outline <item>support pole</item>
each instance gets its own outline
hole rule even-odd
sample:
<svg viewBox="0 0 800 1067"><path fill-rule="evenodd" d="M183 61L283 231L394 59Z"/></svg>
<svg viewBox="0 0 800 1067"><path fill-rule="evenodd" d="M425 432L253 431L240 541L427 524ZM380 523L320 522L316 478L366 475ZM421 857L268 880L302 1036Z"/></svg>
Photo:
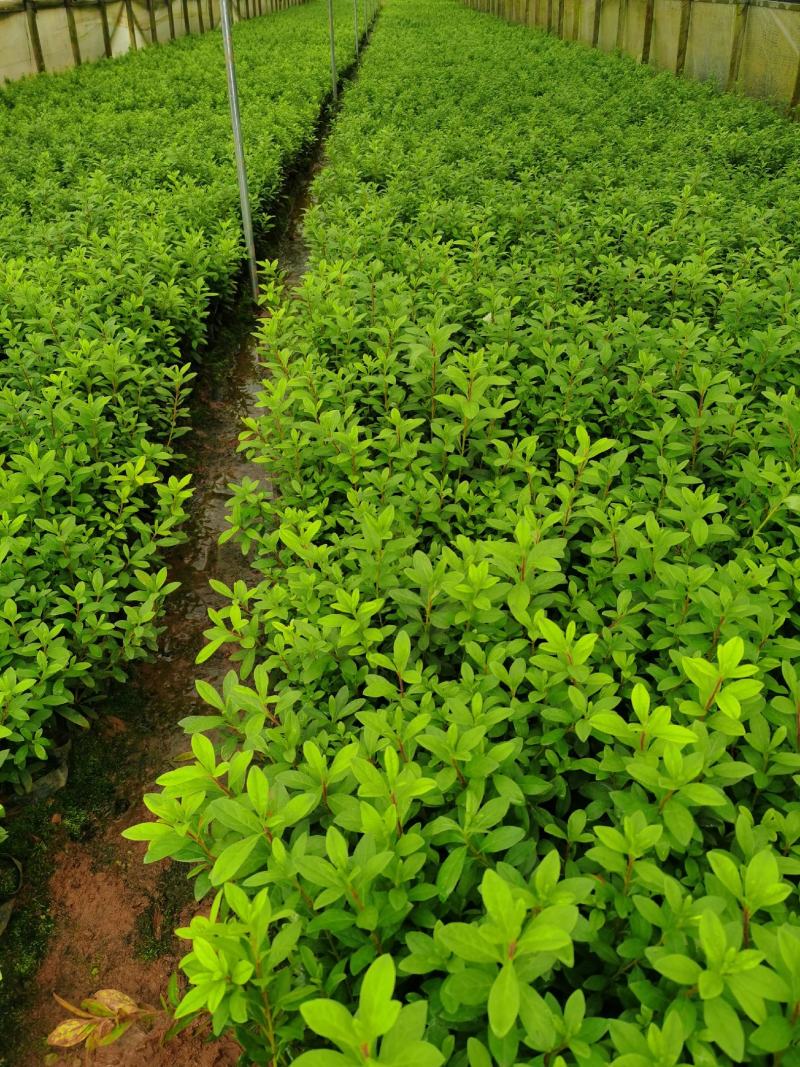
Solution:
<svg viewBox="0 0 800 1067"><path fill-rule="evenodd" d="M174 15L173 10L173 0L166 0L166 7L168 19L169 33L170 39L174 41L176 39Z"/></svg>
<svg viewBox="0 0 800 1067"><path fill-rule="evenodd" d="M157 43L158 39L155 10L154 5L154 0L147 0L150 33L151 39L151 43Z"/></svg>
<svg viewBox="0 0 800 1067"><path fill-rule="evenodd" d="M790 102L790 114L796 119L800 119L800 57L798 57L798 66L792 96Z"/></svg>
<svg viewBox="0 0 800 1067"><path fill-rule="evenodd" d="M594 0L593 24L592 37L592 46L596 48L598 46L601 22L602 0Z"/></svg>
<svg viewBox="0 0 800 1067"><path fill-rule="evenodd" d="M359 54L359 29L358 6L358 0L353 0L354 16L355 51L356 60L358 60Z"/></svg>
<svg viewBox="0 0 800 1067"><path fill-rule="evenodd" d="M37 11L35 0L25 0L25 7L29 37L32 49L37 72L41 73L45 70L45 66L40 38L38 30L36 11Z"/></svg>
<svg viewBox="0 0 800 1067"><path fill-rule="evenodd" d="M685 67L691 23L691 18L692 0L682 0L681 17L676 57L676 61L675 74L679 76L683 74Z"/></svg>
<svg viewBox="0 0 800 1067"><path fill-rule="evenodd" d="M133 10L131 0L125 0L125 5L127 24L130 40L130 50L137 51L136 28Z"/></svg>
<svg viewBox="0 0 800 1067"><path fill-rule="evenodd" d="M75 17L72 5L72 0L65 0L65 9L68 26L68 30L73 58L73 62L76 67L81 66L82 61Z"/></svg>
<svg viewBox="0 0 800 1067"><path fill-rule="evenodd" d="M616 35L616 50L621 51L624 45L625 32L626 28L627 4L627 0L619 0L617 28Z"/></svg>
<svg viewBox="0 0 800 1067"><path fill-rule="evenodd" d="M645 14L645 19L643 35L643 43L641 57L641 63L644 65L649 64L652 44L655 0L647 0L647 4Z"/></svg>
<svg viewBox="0 0 800 1067"><path fill-rule="evenodd" d="M332 84L332 98L335 103L338 99L338 79L335 48L334 19L333 0L328 0L328 13L330 48L331 68Z"/></svg>
<svg viewBox="0 0 800 1067"><path fill-rule="evenodd" d="M101 0L98 4L98 9L100 17L104 48L104 53L106 58L112 58L112 50L109 23L105 0Z"/></svg>
<svg viewBox="0 0 800 1067"><path fill-rule="evenodd" d="M747 2L737 5L734 22L734 27L728 79L726 89L729 91L734 89L739 79L739 74L747 25L749 6Z"/></svg>
<svg viewBox="0 0 800 1067"><path fill-rule="evenodd" d="M258 299L258 275L243 142L236 75L232 41L229 0L220 0L220 18L225 56L227 82L240 200L243 232L247 252L251 287L254 300Z"/></svg>

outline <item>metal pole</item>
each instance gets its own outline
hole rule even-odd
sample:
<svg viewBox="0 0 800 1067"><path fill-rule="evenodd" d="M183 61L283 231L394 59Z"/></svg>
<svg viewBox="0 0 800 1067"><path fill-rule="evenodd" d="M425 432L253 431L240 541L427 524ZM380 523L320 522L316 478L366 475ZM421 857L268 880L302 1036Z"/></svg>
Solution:
<svg viewBox="0 0 800 1067"><path fill-rule="evenodd" d="M355 56L358 60L359 52L359 30L358 7L358 0L353 0L354 12L355 45Z"/></svg>
<svg viewBox="0 0 800 1067"><path fill-rule="evenodd" d="M334 21L333 0L328 0L329 31L330 43L332 86L332 97L335 104L338 98L338 80L335 48Z"/></svg>
<svg viewBox="0 0 800 1067"><path fill-rule="evenodd" d="M245 160L242 136L238 94L233 49L231 35L231 23L229 0L220 0L220 17L226 66L227 81L241 209L243 230L248 257L249 271L253 297L257 300L259 291L257 266Z"/></svg>

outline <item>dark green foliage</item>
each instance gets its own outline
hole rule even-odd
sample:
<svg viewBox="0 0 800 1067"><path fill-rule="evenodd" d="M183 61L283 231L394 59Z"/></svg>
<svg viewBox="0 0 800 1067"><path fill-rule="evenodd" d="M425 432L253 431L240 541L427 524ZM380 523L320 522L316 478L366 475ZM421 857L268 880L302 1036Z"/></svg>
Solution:
<svg viewBox="0 0 800 1067"><path fill-rule="evenodd" d="M800 925L796 893L800 862L800 684L797 677L800 405L795 386L800 345L800 132L763 108L479 16L448 0L394 0L336 125L308 224L312 268L292 299L272 280L262 327L263 415L247 422L242 447L270 473L275 493L247 482L233 493L230 531L264 576L260 583L219 589L230 605L212 615L204 659L223 647L236 665L219 693L198 682L207 712L186 720L194 759L163 776L147 803L158 820L131 829L155 861L168 855L190 864L197 897L212 896L211 912L181 932L193 945L182 966L193 985L179 1012L212 1011L215 1029L234 1028L252 1062L327 1067L349 1064L558 1065L800 1064Z"/></svg>
<svg viewBox="0 0 800 1067"><path fill-rule="evenodd" d="M179 437L186 432L192 358L204 340L210 306L231 296L241 259L237 198L220 36L213 33L70 72L16 83L0 91L0 506L0 783L25 791L65 722L87 726L85 696L112 678L123 678L127 663L155 646L158 614L171 587L160 562L164 548L179 540L190 479L173 473ZM271 205L288 164L311 142L329 87L326 4L316 2L235 28L254 205ZM353 52L348 0L337 0L343 63Z"/></svg>

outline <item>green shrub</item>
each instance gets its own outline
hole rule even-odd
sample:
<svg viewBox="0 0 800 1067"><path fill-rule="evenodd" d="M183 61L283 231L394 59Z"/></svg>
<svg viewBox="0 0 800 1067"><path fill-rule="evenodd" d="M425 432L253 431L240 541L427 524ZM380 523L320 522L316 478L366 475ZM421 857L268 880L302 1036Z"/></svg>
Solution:
<svg viewBox="0 0 800 1067"><path fill-rule="evenodd" d="M180 436L186 432L193 359L205 338L209 308L231 296L242 256L220 34L213 33L68 72L14 83L0 90L0 506L0 786L25 790L66 722L87 726L86 697L112 678L122 679L128 662L155 647L158 615L171 588L162 565L162 551L180 539L190 479L174 473ZM257 210L272 206L287 167L311 142L330 84L326 5L315 2L239 26L235 30L253 201ZM352 55L352 10L346 0L336 0L342 64Z"/></svg>
<svg viewBox="0 0 800 1067"><path fill-rule="evenodd" d="M191 985L178 1015L207 1011L245 1045L244 1062L314 1066L450 1062L454 1066L800 1064L800 805L800 684L796 678L800 408L794 384L800 340L799 200L800 132L764 108L480 16L446 0L398 0L388 7L332 135L307 226L312 265L296 294L284 294L273 268L259 337L266 371L260 417L246 421L242 447L271 474L269 490L247 481L233 492L230 530L264 580L216 587L228 604L212 614L203 660L223 648L235 665L219 692L198 681L204 709L184 720L193 751L146 799L156 819L126 834L149 843L147 859L187 862L197 895L212 904L180 932L192 945L182 965Z"/></svg>

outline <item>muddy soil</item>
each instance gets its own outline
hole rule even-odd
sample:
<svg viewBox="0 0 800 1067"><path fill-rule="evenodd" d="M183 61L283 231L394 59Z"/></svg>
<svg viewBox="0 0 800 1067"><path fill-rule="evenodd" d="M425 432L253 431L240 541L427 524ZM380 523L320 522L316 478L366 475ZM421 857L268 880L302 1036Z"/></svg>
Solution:
<svg viewBox="0 0 800 1067"><path fill-rule="evenodd" d="M265 483L264 468L248 463L237 450L241 419L255 412L261 377L254 345L246 336L216 344L227 353L203 363L195 389L193 431L183 440L195 486L185 544L173 550L168 561L170 577L182 586L170 599L157 659L135 667L128 682L107 701L95 729L100 750L98 775L110 778L112 792L76 830L74 817L65 815L65 794L52 796L47 806L49 885L36 899L21 893L19 909L48 908L48 950L36 974L13 1050L0 1049L0 1063L14 1067L64 1066L83 1063L82 1055L56 1054L45 1045L46 1036L66 1014L51 996L55 992L75 1004L100 988L118 988L138 1001L156 1006L184 950L172 932L197 910L183 868L167 863L144 866L144 845L123 840L122 829L149 816L140 798L189 746L177 722L186 715L202 711L194 683L198 676L218 685L229 667L220 654L199 667L194 664L208 624L207 610L221 601L208 585L212 577L229 585L251 573L236 544L218 545L225 523L228 485L246 477ZM161 1047L166 1022L134 1028L113 1046L95 1053L90 1061L100 1067L225 1067L236 1064L240 1049L231 1039L213 1040L204 1023L188 1030ZM307 253L302 236L302 217L309 200L309 184L321 164L321 146L290 186L285 207L283 232L260 250L264 258L278 259L294 285L303 274ZM228 317L239 321L240 335L253 332L252 312Z"/></svg>

